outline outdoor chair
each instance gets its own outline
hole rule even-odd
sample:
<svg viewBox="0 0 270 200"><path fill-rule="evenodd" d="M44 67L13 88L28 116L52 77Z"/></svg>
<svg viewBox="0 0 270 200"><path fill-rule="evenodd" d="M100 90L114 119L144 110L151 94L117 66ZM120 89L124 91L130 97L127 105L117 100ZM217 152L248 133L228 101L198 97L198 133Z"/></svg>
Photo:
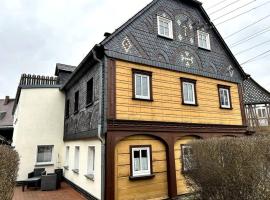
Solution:
<svg viewBox="0 0 270 200"><path fill-rule="evenodd" d="M28 178L38 177L42 177L40 176L46 174L45 168L35 168L33 171L33 172L28 173Z"/></svg>
<svg viewBox="0 0 270 200"><path fill-rule="evenodd" d="M41 190L44 191L56 190L57 188L57 174L51 173L52 174L42 175L41 178Z"/></svg>

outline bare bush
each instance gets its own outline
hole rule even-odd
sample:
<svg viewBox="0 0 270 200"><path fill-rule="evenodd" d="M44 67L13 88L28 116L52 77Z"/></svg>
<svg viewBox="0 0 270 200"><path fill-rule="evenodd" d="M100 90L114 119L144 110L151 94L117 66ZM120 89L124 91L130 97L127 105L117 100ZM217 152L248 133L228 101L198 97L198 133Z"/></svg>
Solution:
<svg viewBox="0 0 270 200"><path fill-rule="evenodd" d="M199 191L203 200L268 200L270 197L270 137L262 136L255 137L227 138L196 141L191 144L193 150L192 163L193 168L186 175L188 184L193 191Z"/></svg>
<svg viewBox="0 0 270 200"><path fill-rule="evenodd" d="M16 181L18 169L19 161L19 157L16 151L11 148L10 146L0 145L0 199L3 200L11 200L13 196L14 192L14 189Z"/></svg>

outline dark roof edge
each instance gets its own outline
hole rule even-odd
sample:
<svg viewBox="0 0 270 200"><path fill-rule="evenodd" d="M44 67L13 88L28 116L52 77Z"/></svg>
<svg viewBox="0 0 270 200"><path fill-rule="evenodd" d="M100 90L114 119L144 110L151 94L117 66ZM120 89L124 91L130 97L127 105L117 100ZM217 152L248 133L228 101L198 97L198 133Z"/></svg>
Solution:
<svg viewBox="0 0 270 200"><path fill-rule="evenodd" d="M68 79L65 83L60 89L61 90L63 90L70 86L73 81L76 81L74 80L76 75L77 75L79 71L80 71L85 67L83 67L86 62L92 57L93 59L93 52L102 52L100 53L104 54L104 47L102 45L98 44L96 44L85 57L76 68Z"/></svg>
<svg viewBox="0 0 270 200"><path fill-rule="evenodd" d="M199 6L199 7L202 13L207 20L211 26L214 32L215 32L222 43L226 50L229 54L235 63L241 73L241 74L245 80L248 77L246 73L245 73L243 69L235 57L230 49L221 35L214 24L213 23L205 10L202 5L201 3Z"/></svg>
<svg viewBox="0 0 270 200"><path fill-rule="evenodd" d="M55 76L58 76L59 75L59 71L64 71L73 73L71 72L75 71L73 70L76 69L76 66L69 65L60 63L56 63L55 72ZM66 67L65 69L60 67L63 67L61 66Z"/></svg>

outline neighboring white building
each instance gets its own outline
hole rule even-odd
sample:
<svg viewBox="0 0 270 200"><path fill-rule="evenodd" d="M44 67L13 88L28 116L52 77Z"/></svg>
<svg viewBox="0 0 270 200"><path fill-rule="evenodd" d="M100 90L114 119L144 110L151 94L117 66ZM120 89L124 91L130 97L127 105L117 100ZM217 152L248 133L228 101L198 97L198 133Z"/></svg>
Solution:
<svg viewBox="0 0 270 200"><path fill-rule="evenodd" d="M49 86L29 87L25 87L21 86L18 100L14 116L14 130L13 145L18 152L20 157L20 164L17 181L20 181L26 179L29 173L35 168L42 167L46 168L46 171L50 173L54 171L55 168L61 167L61 152L63 145L64 112L65 97L58 87Z"/></svg>

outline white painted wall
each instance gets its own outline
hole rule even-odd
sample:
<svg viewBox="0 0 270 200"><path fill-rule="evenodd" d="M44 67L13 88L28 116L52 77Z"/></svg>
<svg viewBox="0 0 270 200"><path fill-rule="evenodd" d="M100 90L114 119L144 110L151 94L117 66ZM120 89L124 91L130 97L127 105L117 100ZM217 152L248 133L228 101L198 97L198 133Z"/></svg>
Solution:
<svg viewBox="0 0 270 200"><path fill-rule="evenodd" d="M34 89L21 89L20 97L14 118L14 132L13 145L18 152L20 157L20 163L17 181L19 181L27 178L29 172L36 168L37 148L37 145L54 145L53 152L53 166L45 166L47 173L51 173L56 168L61 166L61 162L59 166L59 160L62 161L61 154L63 146L64 118L65 95L56 88L36 88Z"/></svg>
<svg viewBox="0 0 270 200"><path fill-rule="evenodd" d="M64 156L61 156L63 165L65 165L65 163L66 147L69 146L69 155L68 170L64 169L64 174L65 178L66 178L78 186L85 190L96 198L101 199L101 143L99 140L95 139L93 140L83 140L66 142L64 143L64 147L62 149L62 155ZM94 146L95 148L95 163L94 180L90 180L85 177L87 173L87 169L88 147L90 146ZM80 147L79 166L79 173L77 174L72 171L74 167L75 149L76 145Z"/></svg>

